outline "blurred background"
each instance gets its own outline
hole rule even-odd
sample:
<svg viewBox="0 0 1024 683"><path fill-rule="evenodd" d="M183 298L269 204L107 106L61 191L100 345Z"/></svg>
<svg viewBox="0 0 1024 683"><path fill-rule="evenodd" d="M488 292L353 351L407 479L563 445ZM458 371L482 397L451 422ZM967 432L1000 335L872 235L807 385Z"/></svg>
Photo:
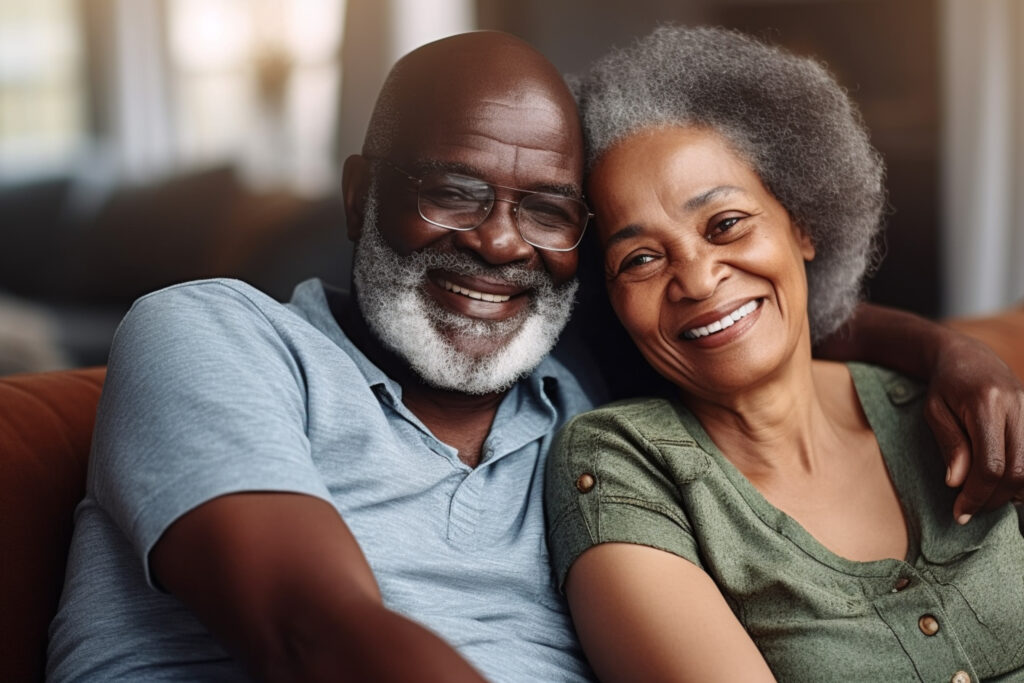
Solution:
<svg viewBox="0 0 1024 683"><path fill-rule="evenodd" d="M1024 297L1024 46L1024 2L1013 0L4 0L0 5L0 373L104 363L114 327L136 296L181 280L217 276L239 277L283 300L297 282L314 275L344 287L349 279L350 254L338 192L341 161L359 148L374 98L388 68L402 53L444 35L479 28L505 29L533 43L564 72L577 72L613 45L625 44L662 21L732 26L825 61L858 103L887 166L890 197L885 263L869 285L869 298L934 317L990 313Z"/></svg>

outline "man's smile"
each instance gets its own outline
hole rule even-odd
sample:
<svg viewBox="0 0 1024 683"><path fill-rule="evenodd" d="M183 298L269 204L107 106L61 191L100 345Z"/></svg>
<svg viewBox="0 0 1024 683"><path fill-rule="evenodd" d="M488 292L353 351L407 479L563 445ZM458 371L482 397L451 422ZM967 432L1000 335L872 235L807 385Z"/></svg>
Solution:
<svg viewBox="0 0 1024 683"><path fill-rule="evenodd" d="M490 302L501 303L508 301L512 297L508 295L491 294L461 287L444 279L440 279L439 284L448 291L463 295L473 299Z"/></svg>
<svg viewBox="0 0 1024 683"><path fill-rule="evenodd" d="M501 277L490 277L486 275L467 275L446 270L429 272L427 279L427 292L442 306L455 313L472 318L487 320L507 320L525 311L532 300L533 287L515 283Z"/></svg>

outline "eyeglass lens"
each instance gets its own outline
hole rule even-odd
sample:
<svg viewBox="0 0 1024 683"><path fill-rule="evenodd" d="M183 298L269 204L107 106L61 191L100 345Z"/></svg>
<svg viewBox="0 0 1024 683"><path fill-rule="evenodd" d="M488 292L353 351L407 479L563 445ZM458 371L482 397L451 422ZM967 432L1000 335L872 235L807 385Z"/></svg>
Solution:
<svg viewBox="0 0 1024 683"><path fill-rule="evenodd" d="M444 227L460 230L471 230L483 223L490 213L496 200L494 188L483 180L449 173L429 174L422 178L418 188L420 213L426 220ZM546 193L525 193L518 202L517 222L520 233L524 240L536 246L557 249L571 249L579 242L588 216L586 206L572 198Z"/></svg>

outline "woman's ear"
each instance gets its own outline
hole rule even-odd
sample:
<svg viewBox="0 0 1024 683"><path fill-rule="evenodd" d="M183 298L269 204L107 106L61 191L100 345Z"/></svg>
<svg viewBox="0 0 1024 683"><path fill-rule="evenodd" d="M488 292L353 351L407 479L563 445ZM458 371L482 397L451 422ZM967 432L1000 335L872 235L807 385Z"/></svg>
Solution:
<svg viewBox="0 0 1024 683"><path fill-rule="evenodd" d="M343 167L342 187L348 238L354 242L359 239L363 226L364 210L369 184L370 173L369 164L366 158L359 154L355 154L348 157L345 161Z"/></svg>
<svg viewBox="0 0 1024 683"><path fill-rule="evenodd" d="M794 223L795 235L799 245L801 255L805 261L812 261L815 256L815 248L809 233L802 227Z"/></svg>

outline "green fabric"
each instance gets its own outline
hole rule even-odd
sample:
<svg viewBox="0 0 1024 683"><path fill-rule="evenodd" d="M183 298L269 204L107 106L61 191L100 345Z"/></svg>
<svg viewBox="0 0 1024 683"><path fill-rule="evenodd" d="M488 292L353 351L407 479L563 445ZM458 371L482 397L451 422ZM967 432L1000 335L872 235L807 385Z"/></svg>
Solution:
<svg viewBox="0 0 1024 683"><path fill-rule="evenodd" d="M561 584L574 560L589 547L604 542L627 542L655 547L679 555L701 567L714 579L780 681L949 681L958 670L971 674L971 680L1024 681L1024 544L1016 511L1011 504L995 512L978 515L963 528L951 519L955 493L944 485L944 464L922 415L922 389L907 379L876 367L850 364L855 385L904 509L911 541L906 562L893 559L868 562L847 561L826 549L793 519L770 504L718 450L694 416L680 404L660 399L642 399L617 403L579 416L565 427L548 462L547 507L551 555ZM918 626L920 616L932 614L941 625L936 635L926 636ZM576 487L579 476L590 473L597 483L586 493ZM894 589L900 578L910 579L906 589Z"/></svg>

